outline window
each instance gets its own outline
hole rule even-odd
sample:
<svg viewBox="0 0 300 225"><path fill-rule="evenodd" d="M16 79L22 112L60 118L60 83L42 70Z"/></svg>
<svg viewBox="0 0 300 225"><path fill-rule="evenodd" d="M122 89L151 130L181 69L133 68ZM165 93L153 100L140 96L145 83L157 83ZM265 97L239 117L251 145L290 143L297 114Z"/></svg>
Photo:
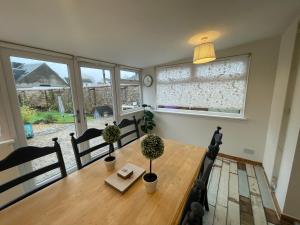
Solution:
<svg viewBox="0 0 300 225"><path fill-rule="evenodd" d="M126 70L122 69L120 71L120 95L121 107L121 111L124 112L140 108L142 104L141 101L141 93L140 76L138 72L130 70Z"/></svg>
<svg viewBox="0 0 300 225"><path fill-rule="evenodd" d="M19 102L20 110L23 122L22 126L24 130L27 143L30 146L53 146L52 138L58 137L67 171L75 169L76 162L71 143L69 133L76 132L76 127L75 123L73 102L70 79L70 73L67 64L24 57L10 56L10 63L16 89L15 90ZM56 161L55 153L41 158L31 161L32 170L36 170L42 167L50 164ZM56 169L34 178L36 185L56 175L59 171Z"/></svg>
<svg viewBox="0 0 300 225"><path fill-rule="evenodd" d="M113 101L112 75L111 69L105 69L100 67L96 68L91 67L87 66L80 66L81 78L82 78L83 100L84 110L87 123L87 128L91 128L104 129L106 123L112 124L114 120ZM88 141L91 148L104 142L102 135L101 137L95 138ZM104 153L110 149L107 145L106 147L92 152L90 154L92 158Z"/></svg>
<svg viewBox="0 0 300 225"><path fill-rule="evenodd" d="M196 65L190 64L184 64L173 66L157 68L157 92L156 96L157 104L157 108L166 111L193 112L205 111L211 114L217 114L224 113L243 116L244 114L244 109L247 85L247 79L249 60L250 56L246 55L241 56L229 57L214 61L209 63Z"/></svg>

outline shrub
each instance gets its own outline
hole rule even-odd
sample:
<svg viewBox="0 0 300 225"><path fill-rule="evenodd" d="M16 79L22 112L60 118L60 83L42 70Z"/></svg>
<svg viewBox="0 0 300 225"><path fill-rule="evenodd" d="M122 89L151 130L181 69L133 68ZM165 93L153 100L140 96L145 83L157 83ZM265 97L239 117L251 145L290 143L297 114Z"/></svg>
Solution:
<svg viewBox="0 0 300 225"><path fill-rule="evenodd" d="M154 118L154 114L150 111L145 108L150 107L152 106L145 104L142 105L142 106L144 109L143 124L141 126L141 130L145 133L151 133L151 132L154 128L156 125L153 119Z"/></svg>
<svg viewBox="0 0 300 225"><path fill-rule="evenodd" d="M120 135L120 130L118 126L114 125L109 125L108 127L107 125L103 132L103 138L107 143L112 144L118 140Z"/></svg>
<svg viewBox="0 0 300 225"><path fill-rule="evenodd" d="M159 157L163 154L164 150L164 143L162 139L158 136L151 134L149 134L141 143L141 149L142 153L146 158L150 159L150 174L152 174L152 160L153 160Z"/></svg>
<svg viewBox="0 0 300 225"><path fill-rule="evenodd" d="M25 123L30 123L32 119L36 114L36 110L26 105L23 105L21 108L21 115L24 123L27 124Z"/></svg>
<svg viewBox="0 0 300 225"><path fill-rule="evenodd" d="M149 135L147 135L147 136L141 143L142 154L147 158L151 160L153 160L159 157L163 154L164 150L164 143L162 139L158 136L151 134Z"/></svg>

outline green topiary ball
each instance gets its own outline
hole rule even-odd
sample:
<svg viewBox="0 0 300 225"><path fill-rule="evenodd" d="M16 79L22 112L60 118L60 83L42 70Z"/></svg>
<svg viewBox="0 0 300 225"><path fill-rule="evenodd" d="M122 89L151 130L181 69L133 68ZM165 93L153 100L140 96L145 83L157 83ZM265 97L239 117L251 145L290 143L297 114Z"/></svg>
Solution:
<svg viewBox="0 0 300 225"><path fill-rule="evenodd" d="M106 127L103 132L103 138L107 143L111 144L115 142L119 139L120 135L120 130L118 126L114 125L110 125Z"/></svg>
<svg viewBox="0 0 300 225"><path fill-rule="evenodd" d="M142 139L141 146L142 154L147 158L151 160L153 160L159 157L163 154L164 150L164 143L162 139L158 136L151 134L150 135L146 135L148 136L143 140Z"/></svg>

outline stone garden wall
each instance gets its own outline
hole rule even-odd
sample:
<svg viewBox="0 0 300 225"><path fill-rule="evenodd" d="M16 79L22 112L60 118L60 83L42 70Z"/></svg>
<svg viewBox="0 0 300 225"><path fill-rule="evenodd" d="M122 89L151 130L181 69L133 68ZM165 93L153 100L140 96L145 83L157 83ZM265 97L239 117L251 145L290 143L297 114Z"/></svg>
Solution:
<svg viewBox="0 0 300 225"><path fill-rule="evenodd" d="M73 109L71 89L67 87L66 88L37 90L38 89L30 90L30 89L17 91L18 98L21 105L26 105L36 109L40 111L50 111L48 110L59 111L58 102L58 96L61 96L62 102L66 113L73 113ZM112 107L112 91L110 86L106 86L102 87L83 87L84 101L85 109L87 113L92 114L95 107L100 106L106 105ZM135 86L131 86L121 87L121 100L122 104L128 105L132 105L132 102L136 102L140 95L139 92L139 86ZM138 104L141 102L137 102Z"/></svg>

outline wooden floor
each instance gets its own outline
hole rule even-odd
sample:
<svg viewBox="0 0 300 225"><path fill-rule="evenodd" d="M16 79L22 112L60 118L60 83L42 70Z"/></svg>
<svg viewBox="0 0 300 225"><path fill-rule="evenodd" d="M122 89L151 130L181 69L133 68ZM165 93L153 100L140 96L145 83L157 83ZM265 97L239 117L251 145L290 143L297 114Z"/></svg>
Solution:
<svg viewBox="0 0 300 225"><path fill-rule="evenodd" d="M267 225L280 224L275 212L275 208L265 175L262 167L241 163L223 158L218 158L215 162L212 172L209 179L208 188L208 200L210 209L209 212L205 211L204 220L204 225Z"/></svg>

